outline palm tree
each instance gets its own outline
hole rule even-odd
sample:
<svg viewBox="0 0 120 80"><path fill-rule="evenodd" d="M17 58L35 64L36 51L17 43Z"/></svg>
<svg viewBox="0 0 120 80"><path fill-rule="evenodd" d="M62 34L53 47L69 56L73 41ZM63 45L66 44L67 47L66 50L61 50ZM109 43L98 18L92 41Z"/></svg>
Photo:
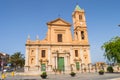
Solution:
<svg viewBox="0 0 120 80"><path fill-rule="evenodd" d="M18 52L14 53L14 54L10 56L10 63L12 63L15 68L15 69L19 67L17 66L23 67L25 62L23 54L20 53L22 52Z"/></svg>

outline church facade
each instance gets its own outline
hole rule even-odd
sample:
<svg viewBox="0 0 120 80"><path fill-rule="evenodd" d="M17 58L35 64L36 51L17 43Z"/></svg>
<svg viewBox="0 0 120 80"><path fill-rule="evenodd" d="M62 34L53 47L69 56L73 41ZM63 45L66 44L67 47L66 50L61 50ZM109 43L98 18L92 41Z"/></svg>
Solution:
<svg viewBox="0 0 120 80"><path fill-rule="evenodd" d="M49 72L53 72L57 71L57 70L66 72L73 71L81 71L82 67L87 68L90 63L91 63L90 54L90 45L89 45L87 29L86 23L84 10L82 9L77 5L76 5L75 9L72 14L73 23L74 31L74 39L72 36L71 27L72 25L68 22L67 22L61 18L58 18L54 20L47 23L48 29L48 31L45 39L43 40L39 40L38 36L37 36L35 41L30 40L30 38L29 36L26 42L25 65L25 72L33 71L36 72L40 72L44 71Z"/></svg>

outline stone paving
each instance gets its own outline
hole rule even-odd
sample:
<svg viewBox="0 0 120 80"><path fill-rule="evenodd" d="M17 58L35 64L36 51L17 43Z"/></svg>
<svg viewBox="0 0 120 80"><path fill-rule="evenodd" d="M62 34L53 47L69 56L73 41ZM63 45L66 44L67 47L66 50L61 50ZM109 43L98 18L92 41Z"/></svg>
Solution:
<svg viewBox="0 0 120 80"><path fill-rule="evenodd" d="M72 77L68 74L55 74L57 75L53 74L48 74L47 79L44 79L45 80L120 80L120 73L110 73L112 74L108 73L103 74L105 75L100 75L97 73L78 73L78 75L77 73L75 77ZM18 75L13 77L9 75L10 76L7 76L5 80L40 80L44 80L40 78L42 77L38 76L22 76Z"/></svg>

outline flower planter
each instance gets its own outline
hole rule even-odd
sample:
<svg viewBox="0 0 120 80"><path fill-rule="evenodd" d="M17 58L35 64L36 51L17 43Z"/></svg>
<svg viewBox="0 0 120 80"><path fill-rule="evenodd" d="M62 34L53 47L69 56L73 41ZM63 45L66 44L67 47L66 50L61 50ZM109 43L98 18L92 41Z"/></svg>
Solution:
<svg viewBox="0 0 120 80"><path fill-rule="evenodd" d="M40 75L42 79L46 79L47 78L47 74L48 73L44 72Z"/></svg>
<svg viewBox="0 0 120 80"><path fill-rule="evenodd" d="M98 75L104 75L104 70L100 70L98 73L100 74Z"/></svg>
<svg viewBox="0 0 120 80"><path fill-rule="evenodd" d="M42 80L43 79L46 79L47 77L47 75L41 75Z"/></svg>
<svg viewBox="0 0 120 80"><path fill-rule="evenodd" d="M71 72L70 74L73 78L76 74L75 72Z"/></svg>

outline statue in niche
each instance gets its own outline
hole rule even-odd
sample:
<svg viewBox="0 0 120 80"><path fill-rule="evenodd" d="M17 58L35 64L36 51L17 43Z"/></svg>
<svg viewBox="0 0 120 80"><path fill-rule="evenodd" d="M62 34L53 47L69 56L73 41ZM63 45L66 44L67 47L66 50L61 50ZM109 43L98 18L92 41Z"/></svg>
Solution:
<svg viewBox="0 0 120 80"><path fill-rule="evenodd" d="M31 62L32 65L34 61L34 60L32 57Z"/></svg>

